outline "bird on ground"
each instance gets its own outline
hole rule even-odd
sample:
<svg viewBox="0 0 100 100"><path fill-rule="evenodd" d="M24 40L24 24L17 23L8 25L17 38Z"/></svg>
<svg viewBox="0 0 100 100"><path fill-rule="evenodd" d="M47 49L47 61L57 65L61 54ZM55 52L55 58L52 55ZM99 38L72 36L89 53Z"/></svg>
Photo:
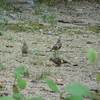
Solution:
<svg viewBox="0 0 100 100"><path fill-rule="evenodd" d="M56 57L58 58L50 58L50 62L51 61L57 65L57 66L61 66L59 65L66 63L70 64L71 63L63 59Z"/></svg>
<svg viewBox="0 0 100 100"><path fill-rule="evenodd" d="M24 41L22 48L22 55L27 54L28 50L27 43Z"/></svg>
<svg viewBox="0 0 100 100"><path fill-rule="evenodd" d="M52 48L50 51L54 50L58 50L57 51L62 47L61 38L63 36L60 36L56 43Z"/></svg>

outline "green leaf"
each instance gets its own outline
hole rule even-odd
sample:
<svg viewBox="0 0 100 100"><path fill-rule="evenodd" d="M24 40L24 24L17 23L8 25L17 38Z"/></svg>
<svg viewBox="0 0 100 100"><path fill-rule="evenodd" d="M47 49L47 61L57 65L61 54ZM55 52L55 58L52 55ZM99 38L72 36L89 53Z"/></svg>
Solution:
<svg viewBox="0 0 100 100"><path fill-rule="evenodd" d="M11 97L3 96L4 97L0 97L0 100L17 100Z"/></svg>
<svg viewBox="0 0 100 100"><path fill-rule="evenodd" d="M36 98L28 99L29 100L45 100L43 98L39 97L34 97Z"/></svg>
<svg viewBox="0 0 100 100"><path fill-rule="evenodd" d="M79 96L73 95L71 96L70 96L64 99L65 100L84 100L82 96Z"/></svg>
<svg viewBox="0 0 100 100"><path fill-rule="evenodd" d="M46 83L49 87L51 89L56 92L60 92L60 91L57 86L54 82L54 81L50 79L46 79L45 81Z"/></svg>
<svg viewBox="0 0 100 100"><path fill-rule="evenodd" d="M0 31L0 36L2 36L3 35Z"/></svg>
<svg viewBox="0 0 100 100"><path fill-rule="evenodd" d="M13 87L13 93L19 93L17 85L14 84Z"/></svg>
<svg viewBox="0 0 100 100"><path fill-rule="evenodd" d="M16 93L12 96L17 99L17 100L25 98L24 97L24 95L19 93Z"/></svg>
<svg viewBox="0 0 100 100"><path fill-rule="evenodd" d="M22 73L25 67L26 66L21 66L17 67L14 73L15 75L16 76Z"/></svg>
<svg viewBox="0 0 100 100"><path fill-rule="evenodd" d="M73 95L80 96L86 96L91 97L91 93L89 89L87 89L89 88L79 83L75 82L73 83L68 85L64 87L64 90L68 92Z"/></svg>
<svg viewBox="0 0 100 100"><path fill-rule="evenodd" d="M95 62L97 58L97 54L95 50L91 48L88 50L88 51L87 55L89 60L93 63Z"/></svg>
<svg viewBox="0 0 100 100"><path fill-rule="evenodd" d="M24 80L20 77L18 75L17 79L18 85L21 89L24 89L26 87L26 83L25 80Z"/></svg>
<svg viewBox="0 0 100 100"><path fill-rule="evenodd" d="M100 82L100 74L97 74L96 76L97 80L99 80Z"/></svg>

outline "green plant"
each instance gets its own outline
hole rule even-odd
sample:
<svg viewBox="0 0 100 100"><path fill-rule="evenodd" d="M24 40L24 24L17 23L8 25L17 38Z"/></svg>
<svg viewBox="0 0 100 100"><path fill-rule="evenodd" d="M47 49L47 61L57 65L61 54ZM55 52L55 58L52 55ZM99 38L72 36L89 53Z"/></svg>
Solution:
<svg viewBox="0 0 100 100"><path fill-rule="evenodd" d="M5 25L5 24L0 25L0 29L3 30L5 29L6 30L10 29L8 30L18 31L16 32L21 31L25 31L32 30L30 31L35 30L39 28L41 28L39 29L43 28L43 25L42 24L38 24L34 23L36 24L32 23L21 23L17 22L19 23L9 23Z"/></svg>
<svg viewBox="0 0 100 100"><path fill-rule="evenodd" d="M61 89L58 88L58 87L53 80L49 79L45 79L47 75L49 75L49 73L47 73L47 71L43 72L42 73L40 76L40 79L43 78L50 89L56 93L60 94L59 95L59 100L84 100L84 96L86 98L94 98L96 100L100 100L95 98L98 98L96 97L98 96L93 94L92 96L90 89L86 86L82 85L81 83L75 82L65 86ZM25 66L20 66L16 68L14 72L15 82L14 80L13 89L13 97L10 97L6 96L0 97L0 100L45 100L40 97L30 98L25 97L23 94L21 94L19 90L24 89L25 89L26 85L26 84L25 80L20 77L23 75L20 75L24 72ZM91 48L88 51L87 55L89 59L92 63L93 64L95 63L97 58L97 54L95 50ZM96 77L99 83L100 79L100 74L97 74ZM64 92L65 93L68 93L69 95L70 96L63 97Z"/></svg>
<svg viewBox="0 0 100 100"><path fill-rule="evenodd" d="M37 15L41 13L41 8L39 2L34 9L34 14Z"/></svg>
<svg viewBox="0 0 100 100"><path fill-rule="evenodd" d="M42 0L36 0L38 4L39 3L42 3L44 1Z"/></svg>
<svg viewBox="0 0 100 100"><path fill-rule="evenodd" d="M97 80L97 89L99 92L99 88L100 78L100 74L97 74L97 70L95 65L94 65L97 59L97 53L94 49L90 48L88 51L87 55L89 60L90 60L92 64L93 72L94 73Z"/></svg>
<svg viewBox="0 0 100 100"><path fill-rule="evenodd" d="M98 33L100 32L100 28L97 26L88 26L85 28L89 31L92 31Z"/></svg>
<svg viewBox="0 0 100 100"><path fill-rule="evenodd" d="M49 20L51 21L49 21L52 27L53 25L54 27L54 23L56 23L55 16L53 13L49 16Z"/></svg>
<svg viewBox="0 0 100 100"><path fill-rule="evenodd" d="M4 24L4 25L8 24L8 20L5 18L0 14L0 25Z"/></svg>
<svg viewBox="0 0 100 100"><path fill-rule="evenodd" d="M15 82L14 80L13 89L13 97L10 97L6 96L0 97L0 100L45 100L39 97L31 98L29 98L26 97L22 94L21 94L19 90L24 89L25 89L26 85L26 81L22 78L21 79L21 74L22 74L25 68L25 66L20 66L16 68L14 72Z"/></svg>
<svg viewBox="0 0 100 100"><path fill-rule="evenodd" d="M42 14L42 18L45 23L48 19L48 14Z"/></svg>
<svg viewBox="0 0 100 100"><path fill-rule="evenodd" d="M52 0L44 0L44 2L48 5L46 6L50 6Z"/></svg>
<svg viewBox="0 0 100 100"><path fill-rule="evenodd" d="M97 58L97 54L95 50L91 48L88 50L88 51L87 55L89 60L93 63L95 63L95 62Z"/></svg>
<svg viewBox="0 0 100 100"><path fill-rule="evenodd" d="M91 94L90 90L88 89L89 88L79 83L75 82L66 86L61 90L60 90L56 84L55 84L53 80L49 79L46 79L45 81L46 83L52 91L53 91L60 94L59 99L59 100L63 100L61 99L66 100L83 100L84 96L85 97L91 98L92 97ZM6 96L0 97L0 100L45 100L41 98L40 97L32 98L25 98L24 95L20 94L18 90L18 88L14 87L14 91L15 93L13 99L12 97L8 97ZM66 92L70 94L69 96L65 97L63 97L63 94L66 93ZM19 72L21 71L16 70ZM20 69L21 70L24 68ZM23 83L22 80L21 82Z"/></svg>
<svg viewBox="0 0 100 100"><path fill-rule="evenodd" d="M100 0L96 0L97 3L100 3Z"/></svg>
<svg viewBox="0 0 100 100"><path fill-rule="evenodd" d="M8 24L8 19L4 18L3 17L4 24Z"/></svg>
<svg viewBox="0 0 100 100"><path fill-rule="evenodd" d="M65 5L69 4L68 3L68 0L64 0Z"/></svg>
<svg viewBox="0 0 100 100"><path fill-rule="evenodd" d="M91 93L89 89L87 89L89 88L79 83L75 82L66 86L61 90L59 90L59 89L56 84L55 84L53 80L49 79L47 79L45 80L46 84L50 87L49 88L55 92L60 94L59 100L63 100L61 99L66 100L83 100L84 97L88 97L91 98ZM66 97L62 97L62 96L65 92L69 92L70 94L70 96Z"/></svg>
<svg viewBox="0 0 100 100"><path fill-rule="evenodd" d="M55 92L60 94L59 99L59 100L63 100L61 99L66 100L83 100L84 96L85 97L91 98L92 97L91 94L90 90L88 89L89 88L79 83L75 82L71 84L64 86L64 88L60 90L56 84L55 84L53 80L49 79L45 79L46 84L48 85L51 90ZM31 98L27 98L22 94L19 92L19 88L22 89L24 89L26 87L26 83L24 79L21 78L21 74L24 70L25 66L19 66L19 68L18 66L14 72L15 79L17 83L16 85L14 81L13 90L13 97L10 97L6 96L0 97L0 100L45 100L40 97ZM66 93L66 92L70 94L69 96L65 97L63 97L63 94ZM44 75L43 73L42 76Z"/></svg>
<svg viewBox="0 0 100 100"><path fill-rule="evenodd" d="M3 0L1 1L0 2L0 7L2 8L7 9L13 4L7 0Z"/></svg>
<svg viewBox="0 0 100 100"><path fill-rule="evenodd" d="M0 34L1 37L3 35L1 31Z"/></svg>
<svg viewBox="0 0 100 100"><path fill-rule="evenodd" d="M37 75L36 78L39 79L46 79L49 74L50 76L50 71L43 71L42 73Z"/></svg>
<svg viewBox="0 0 100 100"><path fill-rule="evenodd" d="M42 16L41 16L44 22L49 22L51 26L55 26L54 25L56 22L55 18L56 18L54 13L50 13L52 14L42 14Z"/></svg>
<svg viewBox="0 0 100 100"><path fill-rule="evenodd" d="M76 34L80 34L83 33L79 30L74 30L72 31Z"/></svg>
<svg viewBox="0 0 100 100"><path fill-rule="evenodd" d="M24 77L29 77L29 72L28 68L26 69L22 72L22 74Z"/></svg>
<svg viewBox="0 0 100 100"><path fill-rule="evenodd" d="M21 78L21 75L24 70L25 66L19 66L19 68L18 66L14 72L14 74L15 80L13 86L13 97L16 99L24 99L25 97L20 93L19 92L19 87L21 89L25 89L26 85L26 81L25 80ZM16 83L17 81L17 85Z"/></svg>

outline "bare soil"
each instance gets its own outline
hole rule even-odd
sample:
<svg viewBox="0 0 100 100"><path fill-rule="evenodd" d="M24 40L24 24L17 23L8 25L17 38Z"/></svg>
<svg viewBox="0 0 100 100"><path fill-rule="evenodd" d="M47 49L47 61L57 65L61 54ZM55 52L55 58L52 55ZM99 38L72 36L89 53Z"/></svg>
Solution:
<svg viewBox="0 0 100 100"><path fill-rule="evenodd" d="M59 5L48 8L43 4L41 8L43 13L49 14L54 13L56 16L56 21L54 25L55 26L50 26L50 22L44 22L40 17L40 15L35 15L34 13L34 9L28 10L23 11L22 13L16 11L17 19L15 20L8 16L3 17L7 18L9 23L26 22L30 20L31 22L36 23L42 24L44 27L43 29L37 29L33 31L30 30L22 32L18 31L18 32L10 30L10 29L6 31L3 31L3 36L0 37L0 51L1 49L0 56L0 85L4 86L5 90L4 91L0 91L0 94L4 93L8 93L9 95L13 95L12 88L13 90L14 79L14 75L13 73L15 69L19 66L24 65L26 69L28 69L29 73L30 73L29 77L24 77L27 83L27 85L25 89L20 92L26 95L24 96L37 97L42 97L46 100L59 100L59 95L51 91L48 87L44 81L44 79L38 79L42 73L46 73L45 77L53 79L56 82L61 90L64 86L73 82L79 82L87 86L91 89L96 89L97 87L97 81L94 75L94 69L96 69L98 73L100 70L100 63L99 59L100 53L100 5L87 3L88 2L83 2L85 3L77 3L69 4L66 8L63 4ZM63 37L61 39L62 43L62 47L59 51L58 53L59 57L69 61L71 65L66 64L62 64L60 67L56 67L53 63L49 61L50 57L53 57L53 52L47 52L45 51L49 51L56 42L60 35L61 36ZM91 63L87 58L87 52L89 48L94 48L97 52L98 53L98 57L97 61L93 66ZM28 46L28 53L24 58L22 55L21 49L23 44L23 40L25 40ZM91 26L95 26L99 28L98 30L88 29ZM36 51L36 52L40 53L40 55L36 55L31 53ZM47 33L50 32L51 34ZM13 39L8 39L11 38Z"/></svg>

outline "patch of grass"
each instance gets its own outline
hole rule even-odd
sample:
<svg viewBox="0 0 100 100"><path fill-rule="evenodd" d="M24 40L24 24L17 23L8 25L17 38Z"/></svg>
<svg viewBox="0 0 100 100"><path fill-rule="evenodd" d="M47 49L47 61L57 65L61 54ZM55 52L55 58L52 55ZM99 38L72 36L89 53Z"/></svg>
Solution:
<svg viewBox="0 0 100 100"><path fill-rule="evenodd" d="M56 22L57 22L55 18L56 18L55 14L53 13L49 14L42 14L42 16L41 16L43 21L46 22L50 23L51 26L55 26L53 25L56 24Z"/></svg>
<svg viewBox="0 0 100 100"><path fill-rule="evenodd" d="M12 4L13 6L16 2L16 0L15 1L13 0L14 1L6 0L0 0L0 7L4 9L9 9L11 6L12 8Z"/></svg>
<svg viewBox="0 0 100 100"><path fill-rule="evenodd" d="M96 26L88 26L87 25L86 30L91 31L98 33L100 32L100 27Z"/></svg>
<svg viewBox="0 0 100 100"><path fill-rule="evenodd" d="M56 18L55 14L52 13L49 17L49 20L51 21L49 21L52 27L53 26L54 26L55 23L56 25L56 19L54 18Z"/></svg>
<svg viewBox="0 0 100 100"><path fill-rule="evenodd" d="M39 2L34 9L34 14L36 15L41 14L41 8Z"/></svg>
<svg viewBox="0 0 100 100"><path fill-rule="evenodd" d="M76 34L80 34L83 33L79 30L74 30L72 31Z"/></svg>
<svg viewBox="0 0 100 100"><path fill-rule="evenodd" d="M50 75L50 71L44 71L40 74L36 75L36 78L39 79L46 79L48 75L49 76Z"/></svg>
<svg viewBox="0 0 100 100"><path fill-rule="evenodd" d="M41 16L43 21L46 22L48 19L48 14L42 14L42 16Z"/></svg>
<svg viewBox="0 0 100 100"><path fill-rule="evenodd" d="M31 30L31 31L43 28L43 25L42 24L38 24L28 23L10 23L6 25L4 24L0 26L1 30L2 28L6 28L4 29L7 30L10 29L8 30L19 31L27 31Z"/></svg>
<svg viewBox="0 0 100 100"><path fill-rule="evenodd" d="M44 1L48 7L49 6L51 5L51 1L53 0L44 0Z"/></svg>
<svg viewBox="0 0 100 100"><path fill-rule="evenodd" d="M6 24L4 25L8 24L8 20L1 15L3 14L0 14L0 25Z"/></svg>

